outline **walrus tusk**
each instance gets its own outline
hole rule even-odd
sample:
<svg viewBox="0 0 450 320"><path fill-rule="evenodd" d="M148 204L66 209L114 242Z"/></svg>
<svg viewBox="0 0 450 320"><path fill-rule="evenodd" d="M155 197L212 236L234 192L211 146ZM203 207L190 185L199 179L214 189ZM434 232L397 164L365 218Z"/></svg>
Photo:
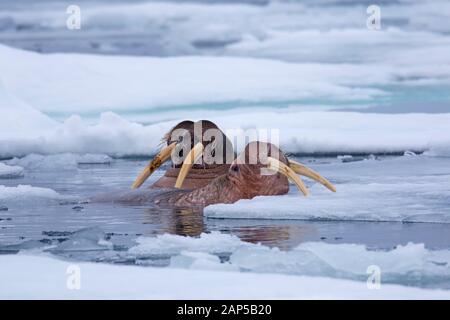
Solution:
<svg viewBox="0 0 450 320"><path fill-rule="evenodd" d="M267 157L268 163L267 168L278 172L284 175L294 182L298 188L304 195L304 196L308 196L309 192L302 180L296 174L291 168L283 163L276 159L271 157Z"/></svg>
<svg viewBox="0 0 450 320"><path fill-rule="evenodd" d="M145 168L139 176L137 177L132 186L132 190L138 188L148 179L151 174L165 162L170 158L172 151L175 147L177 143L175 142L174 142L169 145L163 148L153 159Z"/></svg>
<svg viewBox="0 0 450 320"><path fill-rule="evenodd" d="M333 192L336 192L336 189L332 183L331 183L325 178L316 172L302 164L298 162L292 160L288 160L289 162L289 166L292 170L298 174L305 176L314 180L320 183Z"/></svg>
<svg viewBox="0 0 450 320"><path fill-rule="evenodd" d="M175 188L181 188L184 181L190 170L195 162L199 159L203 152L204 148L203 144L199 142L192 148L186 157L182 165L180 170L175 184Z"/></svg>

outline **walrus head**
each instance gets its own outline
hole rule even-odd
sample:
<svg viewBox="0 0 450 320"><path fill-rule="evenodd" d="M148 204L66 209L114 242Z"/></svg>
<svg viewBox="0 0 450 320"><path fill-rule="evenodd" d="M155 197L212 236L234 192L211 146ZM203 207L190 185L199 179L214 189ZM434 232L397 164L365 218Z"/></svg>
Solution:
<svg viewBox="0 0 450 320"><path fill-rule="evenodd" d="M146 181L155 170L159 168L162 164L170 159L172 160L172 167L167 170L164 176L152 185L157 188L170 187L193 189L204 186L213 179L218 176L226 173L235 156L234 150L231 142L221 130L213 122L206 120L202 120L195 122L187 120L179 123L170 130L164 137L165 146L161 150L145 168L132 185L133 189L138 188Z"/></svg>
<svg viewBox="0 0 450 320"><path fill-rule="evenodd" d="M227 172L227 173L213 180L205 186L176 198L174 204L178 206L197 206L204 207L212 204L221 203L233 203L241 199L251 199L257 196L279 195L286 194L289 190L289 180L295 184L303 195L308 196L309 192L302 180L300 176L305 176L322 184L330 190L336 192L335 188L329 181L313 170L297 162L290 159L279 149L273 144L262 142L251 142L246 147L232 163Z"/></svg>

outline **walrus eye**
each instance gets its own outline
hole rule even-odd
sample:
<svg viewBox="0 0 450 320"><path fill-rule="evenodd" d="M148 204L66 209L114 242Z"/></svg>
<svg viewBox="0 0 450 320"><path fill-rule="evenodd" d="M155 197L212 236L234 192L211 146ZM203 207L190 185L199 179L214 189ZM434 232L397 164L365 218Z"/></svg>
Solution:
<svg viewBox="0 0 450 320"><path fill-rule="evenodd" d="M231 170L235 172L239 172L239 166L236 164L235 164L231 166Z"/></svg>

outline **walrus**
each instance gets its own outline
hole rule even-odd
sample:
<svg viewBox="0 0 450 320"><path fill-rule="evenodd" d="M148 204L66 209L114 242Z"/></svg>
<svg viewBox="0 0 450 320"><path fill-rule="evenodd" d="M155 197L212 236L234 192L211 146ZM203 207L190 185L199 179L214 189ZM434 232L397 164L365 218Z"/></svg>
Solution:
<svg viewBox="0 0 450 320"><path fill-rule="evenodd" d="M230 204L242 199L251 199L257 196L272 196L286 194L289 190L289 180L293 182L304 196L309 196L309 191L303 182L300 176L304 176L319 182L331 191L336 192L336 188L325 178L316 172L300 163L290 159L276 146L270 143L254 141L249 143L245 148L231 163L225 173L212 178L208 177L206 185L203 180L201 184L195 182L195 177L189 175L192 168L192 158L199 157L201 153L201 146L196 151L194 146L179 167L179 175L177 179L182 178L179 182L183 183L183 177L191 179L190 185L194 188L182 188L176 181L173 187L157 187L128 192L116 198L113 202L128 204L150 204L163 207L202 208L214 204L223 203ZM152 170L148 169L144 176ZM161 159L165 158L164 154Z"/></svg>
<svg viewBox="0 0 450 320"><path fill-rule="evenodd" d="M165 145L161 150L144 169L134 182L132 188L137 189L164 163L170 159L178 161L165 171L164 176L151 185L150 188L169 188L194 189L205 186L213 179L224 174L227 172L231 162L235 158L235 154L232 143L218 126L212 122L207 120L202 120L195 122L186 120L179 123L170 130L163 138ZM192 161L183 163L187 156Z"/></svg>

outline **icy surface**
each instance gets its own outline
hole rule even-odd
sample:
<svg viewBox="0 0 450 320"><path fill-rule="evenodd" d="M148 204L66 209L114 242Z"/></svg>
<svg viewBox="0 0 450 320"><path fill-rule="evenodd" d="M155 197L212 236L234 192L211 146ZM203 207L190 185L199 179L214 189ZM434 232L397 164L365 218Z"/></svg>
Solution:
<svg viewBox="0 0 450 320"><path fill-rule="evenodd" d="M70 113L102 111L146 110L150 108L161 111L179 106L238 101L258 102L265 101L287 101L316 98L344 101L367 101L371 98L384 94L383 90L366 87L375 84L387 84L400 73L408 73L408 69L392 70L378 67L337 64L333 65L307 64L291 64L278 61L246 58L216 57L179 57L175 58L135 57L120 57L68 54L43 55L0 46L0 64L4 86L14 95L42 111L57 113ZM74 71L68 76L63 72L69 68ZM13 56L16 63L8 63ZM25 92L20 88L30 88Z"/></svg>
<svg viewBox="0 0 450 320"><path fill-rule="evenodd" d="M408 150L423 151L431 149L434 155L446 154L450 141L450 136L445 133L450 125L450 114L441 115L433 114L398 114L394 115L380 114L367 114L347 112L305 112L292 110L283 112L260 111L249 114L237 114L230 111L208 118L216 123L231 137L237 137L236 150L241 151L245 145L244 136L251 136L262 141L267 140L263 133L273 129L278 130L280 144L285 152L300 153L341 153L362 152L366 153L401 152ZM19 156L30 153L99 153L111 155L147 155L157 152L163 135L179 121L171 121L148 125L144 125L128 121L113 113L104 113L97 124L90 124L75 116L68 119L62 124L56 125L48 132L42 135L31 130L20 132L25 138L14 137L10 139L0 136L4 142L0 151L1 156Z"/></svg>
<svg viewBox="0 0 450 320"><path fill-rule="evenodd" d="M319 172L335 184L338 192L332 193L319 184L309 182L311 192L311 196L306 198L300 195L293 184L288 195L272 197L259 197L249 200L241 200L234 204L220 204L207 207L204 211L206 216L212 218L298 219L305 220L338 220L389 221L450 223L450 183L449 158L432 158L425 156L405 156L387 160L365 160L352 162L317 165L312 164Z"/></svg>
<svg viewBox="0 0 450 320"><path fill-rule="evenodd" d="M54 190L47 188L35 187L28 185L19 185L16 187L7 187L3 185L0 185L0 200L3 203L10 203L16 206L28 206L39 203L45 203L50 201L54 201L66 199L70 199L72 197L65 196L58 193Z"/></svg>
<svg viewBox="0 0 450 320"><path fill-rule="evenodd" d="M5 8L0 13L0 41L37 51L52 52L78 51L112 54L172 56L185 55L239 55L276 58L290 61L355 62L390 61L394 64L399 57L409 57L415 61L428 60L431 55L423 54L424 48L434 52L432 61L445 57L448 47L448 37L446 33L450 28L446 13L450 10L447 1L433 1L433 7L427 1L383 1L382 32L375 32L365 29L365 23L367 18L366 9L370 3L366 1L306 1L270 0L208 0L175 2L171 1L96 1L81 1L83 12L83 32L90 41L78 38L76 34L64 32L66 18L59 13L65 9L63 2L39 1L39 15L34 14L36 7L31 3L18 3L10 0L2 3ZM382 45L384 50L375 50ZM42 32L48 35L43 39Z"/></svg>
<svg viewBox="0 0 450 320"><path fill-rule="evenodd" d="M67 153L63 154L48 155L30 154L21 158L16 158L6 161L10 165L18 165L29 170L44 170L67 169L65 170L76 169L81 164L109 164L113 161L111 157L103 154L76 154Z"/></svg>
<svg viewBox="0 0 450 320"><path fill-rule="evenodd" d="M422 71L412 71L411 65L396 64L392 66L336 64L287 63L279 61L248 58L202 57L159 58L151 57L116 57L66 54L44 55L0 46L0 66L2 70L0 89L0 157L22 156L32 153L48 154L61 153L100 153L110 155L146 155L156 152L164 134L179 121L188 118L195 120L210 118L232 137L242 138L245 134L260 140L268 139L256 130L279 130L279 141L284 151L296 153L367 153L417 151L428 151L435 155L448 154L450 114L426 114L427 108L423 107L421 113L390 113L386 114L352 111L344 106L359 108L385 103L390 99L398 105L408 102L412 93L422 91L445 102L450 71L444 62L437 67L424 66ZM422 76L429 80L434 77L443 82L429 88L417 88L410 84L401 89L391 89L405 84L397 79L422 77L411 73L432 72ZM62 70L77 70L68 77ZM236 148L242 150L244 142L241 138ZM343 108L347 111L333 112L325 110ZM54 121L43 112L62 121ZM18 63L8 63L12 58Z"/></svg>
<svg viewBox="0 0 450 320"><path fill-rule="evenodd" d="M135 176L147 162L119 159L106 166L102 164L82 165L76 170L56 170L30 169L20 182L34 186L15 185L15 180L3 180L8 186L0 186L0 203L9 209L0 213L0 253L39 254L45 253L71 260L71 263L98 262L168 268L167 273L174 269L205 270L254 273L280 273L288 275L316 276L356 280L366 283L368 266L375 265L381 267L383 287L389 283L428 288L450 289L449 252L450 243L448 217L449 171L448 158L414 155L409 152L406 157L354 157L352 162L342 162L342 158L303 158L299 159L324 175L336 185L338 191L335 195L323 187L306 181L312 192L311 198L303 199L293 187L289 195L275 199L261 211L248 207L243 210L240 202L220 212L205 210L206 219L202 213L183 210L165 210L149 207L88 203L80 201L100 191L110 193L127 190ZM356 220L382 220L435 223L389 223L357 222ZM162 173L160 169L151 180L157 179ZM311 203L308 211L302 203ZM261 199L253 199L256 207Z"/></svg>
<svg viewBox="0 0 450 320"><path fill-rule="evenodd" d="M294 299L330 299L335 298L348 299L352 298L371 299L448 299L448 291L419 289L394 285L382 285L381 290L369 290L365 282L331 279L322 277L288 276L284 275L241 273L225 271L190 270L133 267L129 266L116 266L100 264L67 262L51 258L25 255L0 255L0 297L4 299L24 298L35 299L102 299L259 299L277 298ZM81 270L80 290L67 290L68 272L72 273Z"/></svg>
<svg viewBox="0 0 450 320"><path fill-rule="evenodd" d="M233 271L310 276L324 276L334 278L363 281L367 279L367 269L371 266L376 266L382 273L382 283L398 284L421 287L450 289L450 250L429 250L422 244L411 243L396 246L387 250L372 250L363 245L351 244L331 244L320 242L305 242L289 250L246 242L233 235L217 232L203 233L196 237L189 237L165 234L154 237L141 236L126 246L117 244L117 239L113 239L98 228L86 228L75 232L45 232L50 238L45 241L26 241L21 244L11 245L0 247L0 252L7 253L47 252L63 257L77 260L134 264L144 266L163 266L169 268L181 268L185 269Z"/></svg>
<svg viewBox="0 0 450 320"><path fill-rule="evenodd" d="M243 242L234 236L214 232L210 234L201 234L199 238L182 237L173 235L164 235L154 238L142 237L137 239L138 245L129 249L128 253L136 255L140 259L146 257L165 254L171 256L170 267L179 267L191 269L199 269L236 270L258 272L321 276L362 280L367 279L367 268L372 265L379 267L383 273L383 283L397 283L420 286L432 286L439 285L450 289L450 250L431 251L425 248L423 244L409 244L386 251L372 251L361 245L349 244L329 244L317 242L309 242L302 244L290 251L283 251L278 248L271 248L262 245ZM222 256L223 262L217 258Z"/></svg>
<svg viewBox="0 0 450 320"><path fill-rule="evenodd" d="M19 166L15 166L7 165L1 162L0 163L0 179L6 179L19 178L23 176L23 172L24 170L23 168Z"/></svg>

